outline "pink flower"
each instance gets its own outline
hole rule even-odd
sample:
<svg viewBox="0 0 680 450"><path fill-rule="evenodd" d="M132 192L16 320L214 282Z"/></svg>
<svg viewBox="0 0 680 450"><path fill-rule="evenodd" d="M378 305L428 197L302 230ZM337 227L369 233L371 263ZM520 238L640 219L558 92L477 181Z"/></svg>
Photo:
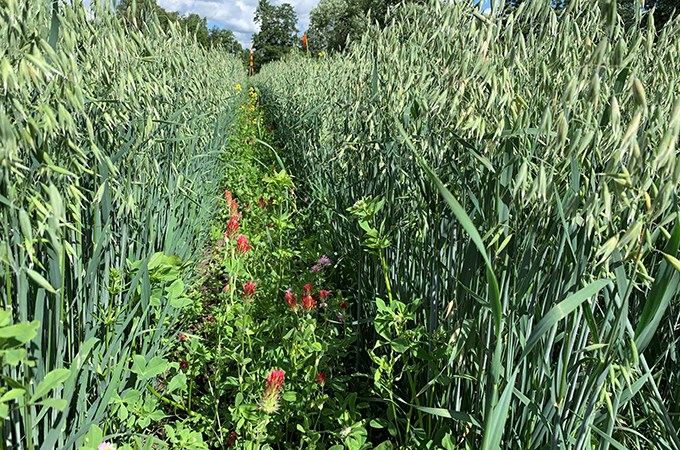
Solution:
<svg viewBox="0 0 680 450"><path fill-rule="evenodd" d="M288 307L294 311L295 311L299 308L295 295L290 291L292 290L288 289L285 294L285 300Z"/></svg>
<svg viewBox="0 0 680 450"><path fill-rule="evenodd" d="M322 270L322 267L318 265L313 265L310 269L310 273L312 273L317 272Z"/></svg>
<svg viewBox="0 0 680 450"><path fill-rule="evenodd" d="M285 374L283 370L275 369L270 372L267 378L263 395L259 408L269 414L272 414L278 411L279 406L280 392L282 388Z"/></svg>
<svg viewBox="0 0 680 450"><path fill-rule="evenodd" d="M241 234L237 239L237 247L236 249L239 254L244 254L246 253L253 248L252 246L248 244L248 240L246 236Z"/></svg>
<svg viewBox="0 0 680 450"><path fill-rule="evenodd" d="M256 288L256 284L251 281L249 281L243 285L243 296L247 298L249 298L253 296L255 292Z"/></svg>
<svg viewBox="0 0 680 450"><path fill-rule="evenodd" d="M227 230L224 234L225 239L229 238L233 238L235 236L239 229L239 220L238 216L234 215L232 215L229 220L227 224Z"/></svg>
<svg viewBox="0 0 680 450"><path fill-rule="evenodd" d="M342 313L337 313L336 315L337 319L340 323L344 323L344 317Z"/></svg>
<svg viewBox="0 0 680 450"><path fill-rule="evenodd" d="M230 191L229 190L225 190L224 194L224 198L227 203L230 204L232 201L232 195Z"/></svg>
<svg viewBox="0 0 680 450"><path fill-rule="evenodd" d="M222 290L225 293L229 291L230 289L230 285L228 284L224 286Z"/></svg>
<svg viewBox="0 0 680 450"><path fill-rule="evenodd" d="M330 265L331 261L330 260L327 256L324 255L318 259L317 264L321 266L326 265Z"/></svg>
<svg viewBox="0 0 680 450"><path fill-rule="evenodd" d="M319 290L319 297L321 301L323 301L327 299L330 295L330 291L326 290Z"/></svg>
<svg viewBox="0 0 680 450"><path fill-rule="evenodd" d="M303 306L306 311L311 311L316 305L316 303L313 297L309 295L305 295L303 299Z"/></svg>
<svg viewBox="0 0 680 450"><path fill-rule="evenodd" d="M324 387L326 380L326 376L324 372L319 372L319 373L316 380L317 384L319 384L319 386Z"/></svg>
<svg viewBox="0 0 680 450"><path fill-rule="evenodd" d="M305 284L303 288L303 292L307 295L311 295L313 288L311 284Z"/></svg>
<svg viewBox="0 0 680 450"><path fill-rule="evenodd" d="M189 341L190 339L187 335L183 333L179 333L178 336L179 339L183 341Z"/></svg>
<svg viewBox="0 0 680 450"><path fill-rule="evenodd" d="M115 445L109 442L103 442L98 445L97 450L116 450L116 449Z"/></svg>

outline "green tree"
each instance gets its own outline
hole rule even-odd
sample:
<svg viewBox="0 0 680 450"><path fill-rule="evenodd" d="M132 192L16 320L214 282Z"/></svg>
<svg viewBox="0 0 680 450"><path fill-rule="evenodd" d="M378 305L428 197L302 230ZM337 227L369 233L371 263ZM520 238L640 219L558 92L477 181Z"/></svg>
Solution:
<svg viewBox="0 0 680 450"><path fill-rule="evenodd" d="M653 11L655 27L660 30L663 26L680 12L680 2L677 0L648 0L644 1L644 7L642 0L618 0L618 11L626 24L630 25L635 23L636 12L639 7L640 16ZM644 27L647 24L646 20L642 20L641 23Z"/></svg>
<svg viewBox="0 0 680 450"><path fill-rule="evenodd" d="M207 26L207 19L198 15L198 14L192 13L180 18L179 23L188 33L194 35L198 43L206 47L210 46L211 42L209 38L209 32Z"/></svg>
<svg viewBox="0 0 680 450"><path fill-rule="evenodd" d="M267 0L259 0L258 6L255 12L255 22L260 25L260 32L253 34L253 44L255 52L255 59L254 64L257 71L265 63L279 59L284 56L296 45L298 40L296 27L297 17L293 8L290 4L284 3L280 6L273 5Z"/></svg>
<svg viewBox="0 0 680 450"><path fill-rule="evenodd" d="M225 29L219 29L215 27L210 29L209 38L211 46L221 48L232 54L238 55L243 51L241 44L236 39L232 31Z"/></svg>
<svg viewBox="0 0 680 450"><path fill-rule="evenodd" d="M318 5L310 12L310 27L308 31L308 45L310 50L317 51L342 50L345 46L348 39L353 40L359 38L367 27L368 23L367 17L358 1L354 0L320 0Z"/></svg>
<svg viewBox="0 0 680 450"><path fill-rule="evenodd" d="M310 13L310 27L308 31L309 48L315 51L322 50L326 51L343 50L349 40L358 40L372 21L382 28L386 25L389 11L394 6L404 3L424 3L426 0L320 0L318 4Z"/></svg>

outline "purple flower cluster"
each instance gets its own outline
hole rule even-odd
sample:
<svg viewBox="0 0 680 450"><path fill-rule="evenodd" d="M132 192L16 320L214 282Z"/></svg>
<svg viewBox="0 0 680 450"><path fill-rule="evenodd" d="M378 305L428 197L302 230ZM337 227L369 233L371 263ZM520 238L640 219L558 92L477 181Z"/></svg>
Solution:
<svg viewBox="0 0 680 450"><path fill-rule="evenodd" d="M328 257L324 255L317 260L317 264L313 265L310 269L311 274L312 273L321 271L324 267L330 265L331 263L330 259Z"/></svg>

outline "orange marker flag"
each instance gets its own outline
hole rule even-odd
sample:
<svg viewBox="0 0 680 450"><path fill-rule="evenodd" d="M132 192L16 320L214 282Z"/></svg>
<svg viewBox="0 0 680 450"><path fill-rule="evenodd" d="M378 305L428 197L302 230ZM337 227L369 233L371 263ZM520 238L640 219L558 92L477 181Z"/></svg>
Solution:
<svg viewBox="0 0 680 450"><path fill-rule="evenodd" d="M306 51L308 48L307 35L305 32L301 40L303 45Z"/></svg>

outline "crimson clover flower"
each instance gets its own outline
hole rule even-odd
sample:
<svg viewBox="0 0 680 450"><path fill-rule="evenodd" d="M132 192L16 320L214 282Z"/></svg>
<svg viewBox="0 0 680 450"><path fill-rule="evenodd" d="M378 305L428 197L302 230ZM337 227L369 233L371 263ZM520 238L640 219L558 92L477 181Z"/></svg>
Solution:
<svg viewBox="0 0 680 450"><path fill-rule="evenodd" d="M249 246L248 240L246 236L241 234L237 239L237 245L236 249L239 254L244 254L246 253L253 248L250 244Z"/></svg>
<svg viewBox="0 0 680 450"><path fill-rule="evenodd" d="M318 385L319 383L319 386L324 387L326 380L326 376L324 372L322 371L323 372L319 372L316 381Z"/></svg>
<svg viewBox="0 0 680 450"><path fill-rule="evenodd" d="M238 215L238 205L236 201L234 200L232 195L230 191L229 190L225 190L224 197L225 201L229 207L231 216L232 215Z"/></svg>
<svg viewBox="0 0 680 450"><path fill-rule="evenodd" d="M296 311L299 307L295 296L292 292L290 288L286 291L285 295L285 299L286 303L291 310Z"/></svg>
<svg viewBox="0 0 680 450"><path fill-rule="evenodd" d="M235 447L236 442L237 438L237 434L235 431L231 431L227 440L227 444L226 442L227 447Z"/></svg>
<svg viewBox="0 0 680 450"><path fill-rule="evenodd" d="M330 296L330 291L321 289L323 290L319 290L319 296L320 300L324 301L325 300Z"/></svg>
<svg viewBox="0 0 680 450"><path fill-rule="evenodd" d="M250 298L254 295L256 288L256 284L251 281L249 281L243 285L243 296L246 298Z"/></svg>
<svg viewBox="0 0 680 450"><path fill-rule="evenodd" d="M310 295L306 295L303 299L303 306L306 311L311 311L316 306L316 302L312 296Z"/></svg>
<svg viewBox="0 0 680 450"><path fill-rule="evenodd" d="M225 239L228 238L232 238L235 236L239 229L239 219L237 215L232 215L229 220L227 224L227 230L224 234Z"/></svg>
<svg viewBox="0 0 680 450"><path fill-rule="evenodd" d="M283 370L275 369L270 372L267 378L263 395L259 408L268 414L272 414L278 411L279 406L280 394L283 384L285 374Z"/></svg>
<svg viewBox="0 0 680 450"><path fill-rule="evenodd" d="M306 284L303 286L303 290L304 294L309 295L311 295L313 288L311 284Z"/></svg>
<svg viewBox="0 0 680 450"><path fill-rule="evenodd" d="M229 206L230 214L234 215L238 215L238 205L236 201L232 199L229 203Z"/></svg>

